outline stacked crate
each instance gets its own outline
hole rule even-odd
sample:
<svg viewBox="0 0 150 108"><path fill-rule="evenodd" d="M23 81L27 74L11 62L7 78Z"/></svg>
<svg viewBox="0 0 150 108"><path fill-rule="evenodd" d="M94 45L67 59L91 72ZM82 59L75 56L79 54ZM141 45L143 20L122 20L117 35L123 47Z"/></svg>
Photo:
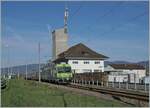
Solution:
<svg viewBox="0 0 150 108"><path fill-rule="evenodd" d="M87 72L85 73L75 73L73 77L74 80L79 80L77 81L81 80L80 81L82 80L87 81L92 81L96 82L97 81L101 83L102 81L104 85L107 81L107 75L105 73L97 72Z"/></svg>

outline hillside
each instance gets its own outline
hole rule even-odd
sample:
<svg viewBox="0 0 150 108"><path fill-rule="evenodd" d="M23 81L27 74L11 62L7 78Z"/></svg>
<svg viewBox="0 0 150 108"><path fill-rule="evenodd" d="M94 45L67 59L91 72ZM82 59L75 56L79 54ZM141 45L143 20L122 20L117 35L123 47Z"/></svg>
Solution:
<svg viewBox="0 0 150 108"><path fill-rule="evenodd" d="M23 75L24 73L25 75L26 69L26 65L19 65L21 66L16 66L9 68L12 69L12 73L17 74L18 72ZM39 65L37 64L29 64L28 63L27 68L28 73L33 73L38 72L38 69ZM8 70L8 68L2 68L1 71L2 76L3 74L7 74ZM41 68L43 65L45 64L41 64ZM11 71L11 70L10 69L10 71Z"/></svg>

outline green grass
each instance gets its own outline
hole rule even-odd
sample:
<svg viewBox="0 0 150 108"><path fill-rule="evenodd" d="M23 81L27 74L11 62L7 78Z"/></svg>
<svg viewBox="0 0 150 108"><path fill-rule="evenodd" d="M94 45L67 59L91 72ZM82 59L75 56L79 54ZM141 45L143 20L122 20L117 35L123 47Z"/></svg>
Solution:
<svg viewBox="0 0 150 108"><path fill-rule="evenodd" d="M52 87L43 84L39 84L33 81L17 80L10 80L8 83L8 84L7 88L1 91L1 102L3 107L43 107L63 107L65 106L69 107L73 106L74 107L87 107L85 106L91 107L98 106L107 107L111 107L113 106L118 107L125 106L129 106L129 105L116 101L112 101L104 100L94 97L90 96L86 96L73 93L69 92L68 91Z"/></svg>

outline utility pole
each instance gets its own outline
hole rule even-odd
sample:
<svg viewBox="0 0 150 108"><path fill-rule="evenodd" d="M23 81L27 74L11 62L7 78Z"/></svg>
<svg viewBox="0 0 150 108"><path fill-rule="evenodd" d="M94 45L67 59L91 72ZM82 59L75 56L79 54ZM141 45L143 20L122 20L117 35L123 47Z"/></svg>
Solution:
<svg viewBox="0 0 150 108"><path fill-rule="evenodd" d="M9 60L9 45L7 43L6 47L7 51L7 57L8 55L7 60L7 74L9 78L10 73Z"/></svg>
<svg viewBox="0 0 150 108"><path fill-rule="evenodd" d="M17 69L18 75L18 80L19 78L19 66Z"/></svg>
<svg viewBox="0 0 150 108"><path fill-rule="evenodd" d="M11 76L12 78L13 70L12 64L10 68L11 74Z"/></svg>
<svg viewBox="0 0 150 108"><path fill-rule="evenodd" d="M39 41L38 47L38 51L39 55L38 60L39 58L39 82L41 82L41 78L40 67L41 69L40 64L40 43Z"/></svg>
<svg viewBox="0 0 150 108"><path fill-rule="evenodd" d="M26 81L27 79L27 74L28 70L27 63L26 64Z"/></svg>

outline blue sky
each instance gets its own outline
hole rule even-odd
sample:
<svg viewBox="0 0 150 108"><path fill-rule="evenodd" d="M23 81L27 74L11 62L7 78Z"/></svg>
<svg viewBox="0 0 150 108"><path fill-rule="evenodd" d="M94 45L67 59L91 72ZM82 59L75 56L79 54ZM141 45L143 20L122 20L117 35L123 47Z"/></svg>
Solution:
<svg viewBox="0 0 150 108"><path fill-rule="evenodd" d="M118 1L104 2L100 1L90 2L84 2L80 1L72 2L54 2L50 1L44 2L17 2L19 1L12 2L8 2L4 1L6 2L2 2L2 15L1 13L2 19L2 56L2 66L6 66L6 64L13 65L23 64L28 63L34 63L38 62L38 42L42 43L41 44L41 58L42 62L48 60L51 56L51 35L48 30L48 26L53 30L56 28L61 28L64 24L64 14L65 4L67 4L69 9L69 17L68 21L69 35L69 46L77 44L81 42L97 52L105 55L109 57L108 61L122 60L135 62L139 61L148 60L148 15L148 2L136 1Z"/></svg>

